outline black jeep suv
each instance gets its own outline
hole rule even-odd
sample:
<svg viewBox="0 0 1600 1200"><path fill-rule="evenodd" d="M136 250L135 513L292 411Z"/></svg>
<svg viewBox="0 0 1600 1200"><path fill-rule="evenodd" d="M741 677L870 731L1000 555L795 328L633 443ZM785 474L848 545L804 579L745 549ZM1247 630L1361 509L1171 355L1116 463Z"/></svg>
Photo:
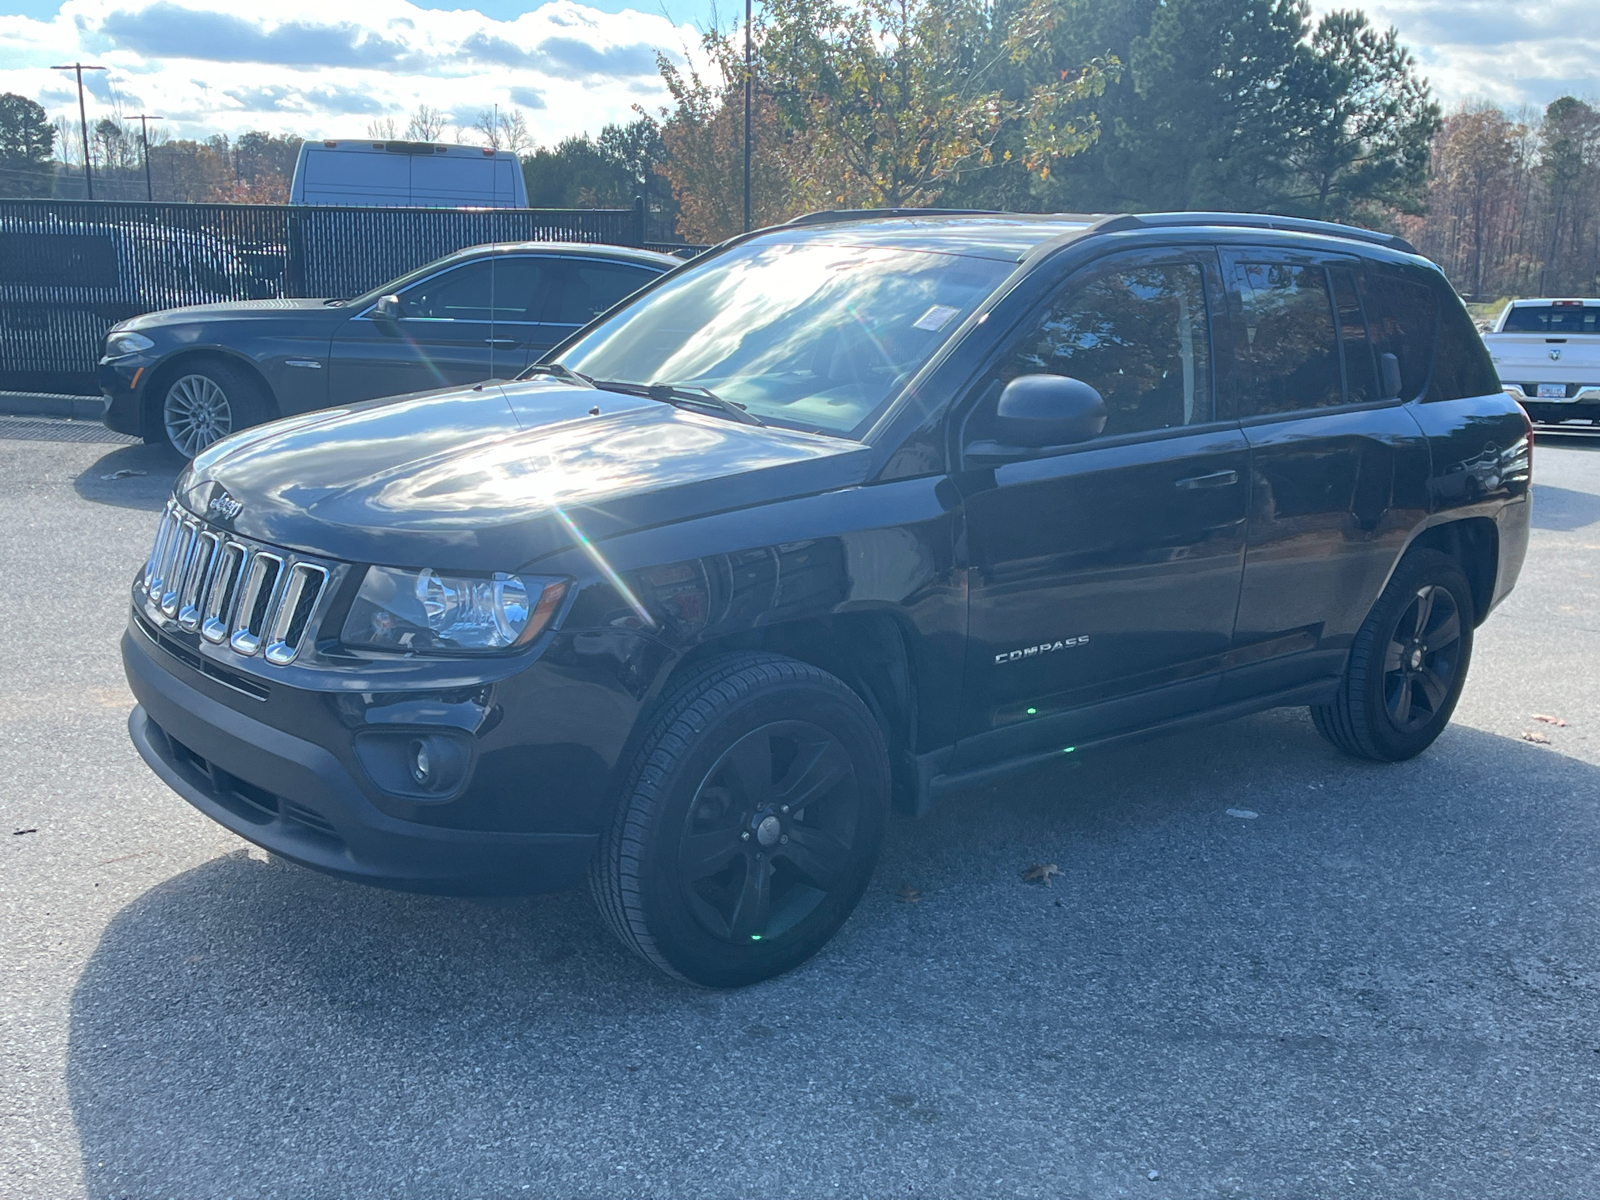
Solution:
<svg viewBox="0 0 1600 1200"><path fill-rule="evenodd" d="M706 986L738 986L793 967L826 943L864 893L893 804L912 814L982 777L1077 750L1276 706L1308 705L1323 736L1349 754L1394 761L1420 753L1447 723L1466 676L1474 629L1513 586L1527 545L1531 444L1528 420L1502 389L1470 319L1440 272L1396 238L1312 222L1202 213L1089 218L924 213L822 214L729 242L575 334L522 380L304 415L234 435L199 455L179 480L134 593L122 654L137 703L129 727L142 756L172 788L224 826L290 860L358 881L431 891L539 891L587 882L620 939L662 969Z"/></svg>

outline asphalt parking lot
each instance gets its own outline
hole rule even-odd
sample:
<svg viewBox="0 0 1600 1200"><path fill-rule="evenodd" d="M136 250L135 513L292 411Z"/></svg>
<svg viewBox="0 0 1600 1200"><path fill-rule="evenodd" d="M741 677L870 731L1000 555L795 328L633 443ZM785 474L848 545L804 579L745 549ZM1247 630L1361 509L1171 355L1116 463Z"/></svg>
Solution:
<svg viewBox="0 0 1600 1200"><path fill-rule="evenodd" d="M33 1198L415 1197L1572 1197L1600 1195L1600 463L1600 443L1538 446L1533 544L1520 588L1483 628L1455 725L1418 761L1385 767L1344 760L1318 739L1303 711L1283 711L1064 763L951 799L924 821L897 819L870 895L833 944L793 975L733 994L698 992L670 982L616 946L582 893L483 903L376 892L269 861L168 793L131 749L117 641L125 618L125 586L143 557L176 463L90 427L0 418L0 1196ZM1057 863L1052 886L1023 883L1022 868Z"/></svg>

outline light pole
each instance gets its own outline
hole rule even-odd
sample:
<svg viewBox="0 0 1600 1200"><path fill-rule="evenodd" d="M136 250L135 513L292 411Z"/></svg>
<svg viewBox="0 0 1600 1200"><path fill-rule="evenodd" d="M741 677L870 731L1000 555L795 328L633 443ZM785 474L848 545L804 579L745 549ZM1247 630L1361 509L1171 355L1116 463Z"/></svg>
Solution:
<svg viewBox="0 0 1600 1200"><path fill-rule="evenodd" d="M83 143L84 165L87 199L93 200L93 190L83 86L82 74L84 70L107 70L104 66L89 65L76 62L72 64L55 65L50 69L75 69L80 107L80 121Z"/></svg>
<svg viewBox="0 0 1600 1200"><path fill-rule="evenodd" d="M138 114L128 119L138 119L141 124L141 139L143 162L147 185L147 201L153 202L153 187L151 179L151 169L149 159L149 149L147 133L147 120L162 120L160 116L144 114Z"/></svg>
<svg viewBox="0 0 1600 1200"><path fill-rule="evenodd" d="M743 228L746 233L751 229L752 219L751 174L752 146L752 96L753 92L752 69L752 0L745 0L744 109L743 190Z"/></svg>

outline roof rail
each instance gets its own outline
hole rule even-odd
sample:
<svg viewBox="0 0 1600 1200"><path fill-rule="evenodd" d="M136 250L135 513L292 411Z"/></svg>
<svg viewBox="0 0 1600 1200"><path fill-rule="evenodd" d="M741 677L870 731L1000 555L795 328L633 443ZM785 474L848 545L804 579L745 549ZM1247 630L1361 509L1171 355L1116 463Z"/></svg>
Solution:
<svg viewBox="0 0 1600 1200"><path fill-rule="evenodd" d="M1097 221L1089 233L1107 233L1143 228L1192 225L1271 229L1324 235L1374 244L1413 254L1418 253L1413 245L1401 237L1336 223L1306 218L1260 214L1217 212L1170 212L1145 214L1119 214Z"/></svg>
<svg viewBox="0 0 1600 1200"><path fill-rule="evenodd" d="M881 208L883 209L825 210L805 214L789 220L788 225L814 225L856 220L899 217L984 215L1004 215L1000 210L921 208Z"/></svg>

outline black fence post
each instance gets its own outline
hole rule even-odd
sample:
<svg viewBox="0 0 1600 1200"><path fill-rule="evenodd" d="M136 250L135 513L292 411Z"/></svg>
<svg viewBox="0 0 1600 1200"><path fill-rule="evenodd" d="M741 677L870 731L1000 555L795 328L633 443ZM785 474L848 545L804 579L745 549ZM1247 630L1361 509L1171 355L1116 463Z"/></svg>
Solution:
<svg viewBox="0 0 1600 1200"><path fill-rule="evenodd" d="M636 195L633 202L633 245L643 249L646 241L646 209L644 197L640 195Z"/></svg>

